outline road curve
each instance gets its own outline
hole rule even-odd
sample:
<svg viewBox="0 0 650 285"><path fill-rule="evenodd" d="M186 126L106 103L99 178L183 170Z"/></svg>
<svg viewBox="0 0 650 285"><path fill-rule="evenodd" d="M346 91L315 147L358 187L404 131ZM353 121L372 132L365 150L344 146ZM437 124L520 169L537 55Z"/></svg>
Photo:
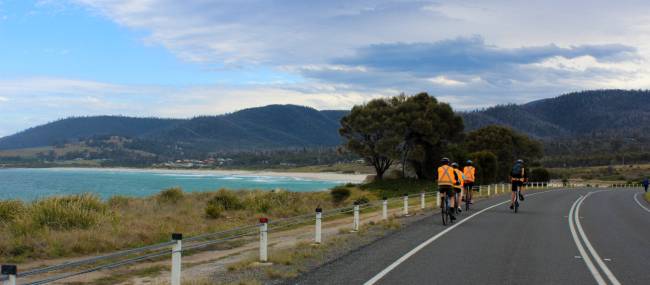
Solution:
<svg viewBox="0 0 650 285"><path fill-rule="evenodd" d="M576 240L584 244L577 234L575 240L569 226L569 214L573 205L583 199L579 211L582 232L590 239L592 248L597 252L614 276L624 284L650 284L647 268L650 264L650 215L635 203L632 191L618 190L586 194L599 190L593 189L577 190L555 190L531 194L522 204L521 211L515 215L504 205L493 206L504 201L504 196L478 202L470 212L461 214L462 219L471 218L452 229L442 226L438 215L430 216L407 226L398 232L359 249L286 283L293 284L363 284L371 280L378 284L528 284L598 284L594 275L586 265L585 258L590 259L606 284L612 284L588 250L584 257L579 251Z"/></svg>

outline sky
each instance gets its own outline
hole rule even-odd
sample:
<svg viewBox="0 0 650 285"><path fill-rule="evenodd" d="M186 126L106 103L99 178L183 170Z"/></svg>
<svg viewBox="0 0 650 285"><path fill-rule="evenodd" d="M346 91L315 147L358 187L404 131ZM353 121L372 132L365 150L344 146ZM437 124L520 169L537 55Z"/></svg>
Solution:
<svg viewBox="0 0 650 285"><path fill-rule="evenodd" d="M427 92L458 110L468 110L509 103L523 103L575 91L607 88L650 89L650 1L592 1L420 0L345 0L219 0L0 0L0 137L65 117L103 114L186 118L201 115L216 115L269 104L297 104L322 109L346 109L379 97Z"/></svg>

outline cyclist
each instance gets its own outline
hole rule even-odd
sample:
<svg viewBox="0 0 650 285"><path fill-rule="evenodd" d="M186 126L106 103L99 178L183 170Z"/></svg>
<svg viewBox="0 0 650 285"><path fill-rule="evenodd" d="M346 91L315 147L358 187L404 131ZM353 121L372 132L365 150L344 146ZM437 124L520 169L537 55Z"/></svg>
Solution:
<svg viewBox="0 0 650 285"><path fill-rule="evenodd" d="M471 159L466 162L466 165L463 170L464 177L465 199L469 199L469 203L471 204L473 203L472 194L472 190L474 185L476 169L473 167L473 163Z"/></svg>
<svg viewBox="0 0 650 285"><path fill-rule="evenodd" d="M511 201L510 209L514 208L515 199L518 188L519 190L519 200L523 201L524 199L523 193L524 185L527 180L527 174L526 170L524 166L524 162L522 159L518 159L515 163L512 168L511 175L512 188Z"/></svg>
<svg viewBox="0 0 650 285"><path fill-rule="evenodd" d="M645 192L648 192L648 188L650 184L650 180L646 177L643 181L642 184L644 188Z"/></svg>
<svg viewBox="0 0 650 285"><path fill-rule="evenodd" d="M454 208L456 203L455 198L453 194L453 186L458 182L457 175L453 169L453 168L449 166L449 159L444 157L441 161L441 166L437 170L438 178L437 176L438 186L438 190L441 195L442 200L440 206L442 208L446 196L449 197L450 205L450 209ZM454 215L454 211L449 211L450 217L452 221L456 219Z"/></svg>
<svg viewBox="0 0 650 285"><path fill-rule="evenodd" d="M455 193L458 198L459 203L456 203L456 211L460 213L462 211L460 205L460 203L462 195L462 190L464 186L464 181L463 172L459 170L459 164L453 161L452 165L454 172L457 176L457 183L453 185L454 191Z"/></svg>

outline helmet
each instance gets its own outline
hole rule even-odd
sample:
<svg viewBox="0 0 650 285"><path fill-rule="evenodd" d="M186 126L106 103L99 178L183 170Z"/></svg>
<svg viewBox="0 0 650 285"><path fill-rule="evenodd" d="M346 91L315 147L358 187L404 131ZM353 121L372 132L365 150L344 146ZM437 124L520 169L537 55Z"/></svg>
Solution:
<svg viewBox="0 0 650 285"><path fill-rule="evenodd" d="M473 164L472 160L467 160L466 164L468 165L472 165Z"/></svg>
<svg viewBox="0 0 650 285"><path fill-rule="evenodd" d="M449 164L449 158L444 157L444 158L441 159L441 163L444 164Z"/></svg>
<svg viewBox="0 0 650 285"><path fill-rule="evenodd" d="M519 159L515 162L518 163L523 163L525 162L521 159Z"/></svg>
<svg viewBox="0 0 650 285"><path fill-rule="evenodd" d="M452 165L452 167L457 168L459 167L459 164L457 162L453 162Z"/></svg>

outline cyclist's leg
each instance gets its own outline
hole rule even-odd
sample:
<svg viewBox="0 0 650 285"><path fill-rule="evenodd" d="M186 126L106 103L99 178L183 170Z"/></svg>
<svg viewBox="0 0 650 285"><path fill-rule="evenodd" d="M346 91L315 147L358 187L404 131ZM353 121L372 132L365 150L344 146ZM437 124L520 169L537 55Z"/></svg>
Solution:
<svg viewBox="0 0 650 285"><path fill-rule="evenodd" d="M513 206L515 202L517 190L518 188L518 181L512 181L511 196L511 206Z"/></svg>

